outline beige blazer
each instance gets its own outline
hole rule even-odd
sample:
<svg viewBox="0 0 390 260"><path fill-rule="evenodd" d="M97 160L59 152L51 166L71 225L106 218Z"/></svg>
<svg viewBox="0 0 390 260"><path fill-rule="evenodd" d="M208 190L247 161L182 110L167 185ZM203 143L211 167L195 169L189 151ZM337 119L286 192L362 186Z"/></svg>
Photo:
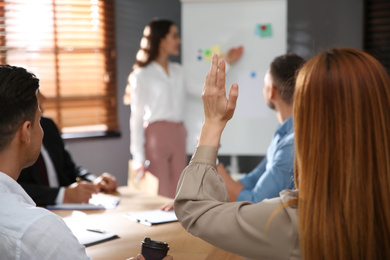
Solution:
<svg viewBox="0 0 390 260"><path fill-rule="evenodd" d="M255 204L248 202L236 202L230 203L225 183L216 171L217 150L210 146L200 146L196 150L190 163L183 172L179 181L174 206L175 212L180 222L186 230L215 246L227 251L237 254L247 259L281 259L290 260L301 259L297 222L297 208L293 206L283 206L282 204L297 197L298 191L285 190L280 193L280 198L267 199Z"/></svg>

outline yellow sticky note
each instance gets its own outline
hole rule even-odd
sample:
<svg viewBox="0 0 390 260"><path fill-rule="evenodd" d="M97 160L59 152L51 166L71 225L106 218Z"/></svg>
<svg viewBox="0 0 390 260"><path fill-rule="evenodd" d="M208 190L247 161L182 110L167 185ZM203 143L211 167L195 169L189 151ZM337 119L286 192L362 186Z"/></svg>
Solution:
<svg viewBox="0 0 390 260"><path fill-rule="evenodd" d="M215 45L211 48L210 49L206 49L204 52L204 58L207 62L211 62L212 56L213 53L217 54L219 57L221 53L221 49L219 44L218 44L216 45Z"/></svg>

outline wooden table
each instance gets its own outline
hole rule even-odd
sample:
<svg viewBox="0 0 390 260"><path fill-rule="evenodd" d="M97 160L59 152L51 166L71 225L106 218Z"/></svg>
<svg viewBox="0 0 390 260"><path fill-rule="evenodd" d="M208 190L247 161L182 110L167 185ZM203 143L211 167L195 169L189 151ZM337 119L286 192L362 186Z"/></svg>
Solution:
<svg viewBox="0 0 390 260"><path fill-rule="evenodd" d="M131 221L124 216L127 212L157 209L164 203L170 200L168 198L146 194L126 187L120 187L116 195L121 197L121 201L116 209L108 210L84 210L89 224L97 226L102 229L116 234L121 238L94 245L86 248L87 255L96 260L124 260L140 253L141 249L141 243L146 235L154 240L163 241L169 244L170 248L168 254L173 256L174 260L238 260L242 260L243 258L219 249L190 234L177 222L162 224L150 227ZM63 217L69 217L76 212L70 210L53 210L53 212Z"/></svg>

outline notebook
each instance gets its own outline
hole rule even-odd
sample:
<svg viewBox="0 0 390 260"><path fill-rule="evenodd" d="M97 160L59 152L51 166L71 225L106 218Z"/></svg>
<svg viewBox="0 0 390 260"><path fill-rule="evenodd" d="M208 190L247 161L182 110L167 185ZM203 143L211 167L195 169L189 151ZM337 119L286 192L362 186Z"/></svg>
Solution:
<svg viewBox="0 0 390 260"><path fill-rule="evenodd" d="M118 238L120 237L115 234L110 232L104 231L97 229L86 229L82 228L70 227L70 228L72 232L78 240L80 244L82 244L87 247L90 246L100 243L101 243L114 239Z"/></svg>

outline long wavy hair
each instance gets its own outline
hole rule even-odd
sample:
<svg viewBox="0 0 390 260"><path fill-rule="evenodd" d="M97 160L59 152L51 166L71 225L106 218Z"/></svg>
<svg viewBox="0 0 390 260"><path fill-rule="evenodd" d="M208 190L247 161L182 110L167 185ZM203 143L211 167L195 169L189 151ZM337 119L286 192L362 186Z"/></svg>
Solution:
<svg viewBox="0 0 390 260"><path fill-rule="evenodd" d="M297 78L293 107L293 113L295 132L295 183L299 190L298 205L298 217L301 251L304 259L390 259L390 207L389 203L390 193L390 78L383 66L373 57L362 51L350 48L336 48L317 55L303 66Z"/></svg>
<svg viewBox="0 0 390 260"><path fill-rule="evenodd" d="M136 60L132 68L132 72L133 71L138 68L147 66L149 64L158 57L159 53L159 48L161 40L166 37L169 32L172 25L176 24L172 21L164 19L154 19L145 27L143 32L143 36L140 42L140 48L136 55ZM131 86L129 83L126 87L123 102L127 105L131 103Z"/></svg>

